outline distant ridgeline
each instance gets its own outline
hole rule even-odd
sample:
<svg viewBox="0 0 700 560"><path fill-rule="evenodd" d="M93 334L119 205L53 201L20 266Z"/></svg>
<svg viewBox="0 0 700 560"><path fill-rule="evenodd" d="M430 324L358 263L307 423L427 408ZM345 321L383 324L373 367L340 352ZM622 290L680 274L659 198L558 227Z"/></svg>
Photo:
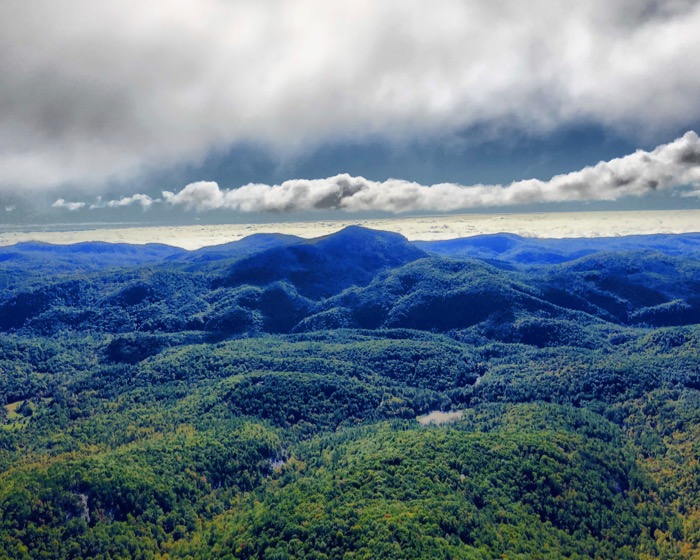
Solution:
<svg viewBox="0 0 700 560"><path fill-rule="evenodd" d="M410 243L398 234L350 227L335 234L310 241L291 236L259 234L235 242L191 252L163 245L130 245L99 243L64 245L26 243L0 248L3 291L0 296L0 330L29 335L50 335L67 331L111 333L163 333L191 331L226 337L236 334L284 333L343 328L407 328L445 332L470 328L474 332L499 330L512 343L517 336L532 337L535 330L550 333L528 342L546 346L559 340L547 340L567 324L572 328L607 323L618 326L670 326L700 323L700 234L667 235L590 239L527 239L505 233L446 241Z"/></svg>
<svg viewBox="0 0 700 560"><path fill-rule="evenodd" d="M163 245L24 243L0 249L0 531L0 558L612 558L700 558L700 234L584 239L528 239L504 233L438 242L409 242L398 234L351 227L317 240L265 234L191 252ZM460 412L433 416L450 421L435 426L416 419L433 411Z"/></svg>

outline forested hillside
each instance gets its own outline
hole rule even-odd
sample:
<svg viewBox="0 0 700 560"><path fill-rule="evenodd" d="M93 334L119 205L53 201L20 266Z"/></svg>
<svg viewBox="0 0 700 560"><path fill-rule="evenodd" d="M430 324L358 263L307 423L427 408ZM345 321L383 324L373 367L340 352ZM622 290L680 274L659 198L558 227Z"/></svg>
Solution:
<svg viewBox="0 0 700 560"><path fill-rule="evenodd" d="M319 240L267 235L191 252L164 246L20 244L0 251L0 558L272 558L465 558L700 558L700 234L580 240L533 240L505 234L442 242L410 243L399 235L353 227Z"/></svg>

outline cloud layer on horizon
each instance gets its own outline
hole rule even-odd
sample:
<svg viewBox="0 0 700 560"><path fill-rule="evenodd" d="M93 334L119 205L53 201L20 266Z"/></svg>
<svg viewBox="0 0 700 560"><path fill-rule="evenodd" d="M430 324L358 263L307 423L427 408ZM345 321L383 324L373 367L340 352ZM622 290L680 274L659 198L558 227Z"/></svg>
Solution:
<svg viewBox="0 0 700 560"><path fill-rule="evenodd" d="M653 133L700 120L700 72L695 71L700 55L700 3L695 0L592 0L573 4L540 0L523 3L516 0L487 1L367 0L245 2L241 0L212 0L64 2L7 0L0 9L0 190L97 185L157 166L196 161L241 141L290 152L333 140L377 137L398 141L410 137L448 135L468 127L511 128L536 134L570 123L591 122L621 130ZM360 206L374 204L359 196L353 200Z"/></svg>
<svg viewBox="0 0 700 560"><path fill-rule="evenodd" d="M107 201L103 201L101 197L98 197L96 202L90 205L90 209L105 208L117 208L135 205L140 205L145 210L149 209L154 204L162 201L159 199L155 199L145 194L135 194L131 196L123 196L120 198Z"/></svg>
<svg viewBox="0 0 700 560"><path fill-rule="evenodd" d="M65 209L72 212L79 210L86 207L88 203L82 202L69 202L62 198L58 198L52 205L53 208L60 209Z"/></svg>
<svg viewBox="0 0 700 560"><path fill-rule="evenodd" d="M616 200L628 196L641 196L657 190L668 190L680 187L700 187L700 139L692 130L679 139L648 152L643 150L567 174L558 175L547 181L528 179L505 185L482 185L466 186L450 183L427 185L396 179L379 182L344 174L317 180L300 179L287 181L279 185L250 184L234 189L221 189L217 183L202 181L189 184L177 193L163 191L163 200L168 204L198 211L225 209L242 212L287 212L338 209L348 211L383 211L395 213L423 211L443 212L493 206L505 206L555 202Z"/></svg>

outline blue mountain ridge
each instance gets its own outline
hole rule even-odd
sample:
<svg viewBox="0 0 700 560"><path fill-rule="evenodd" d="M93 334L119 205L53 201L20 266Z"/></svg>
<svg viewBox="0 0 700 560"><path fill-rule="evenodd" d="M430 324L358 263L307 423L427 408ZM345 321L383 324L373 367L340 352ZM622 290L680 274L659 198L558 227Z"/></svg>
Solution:
<svg viewBox="0 0 700 560"><path fill-rule="evenodd" d="M514 264L554 264L574 260L595 253L607 251L657 251L669 255L700 258L700 233L641 235L614 237L580 238L525 238L514 234L500 233L440 241L415 241L414 245L432 254L455 257L469 257L487 260L498 260Z"/></svg>
<svg viewBox="0 0 700 560"><path fill-rule="evenodd" d="M161 245L81 244L70 246L26 244L4 249L0 254L19 256L0 263L6 272L0 285L0 330L48 334L70 329L88 329L103 332L200 332L222 337L263 332L285 333L341 328L406 328L444 332L466 328L499 333L510 338L525 324L530 332L574 333L574 326L602 322L612 325L682 325L700 323L700 234L569 240L534 240L503 234L432 243L411 243L399 234L353 226L328 236L307 240L291 236L260 235L223 245L190 252ZM566 322L570 327L564 328L555 322ZM565 339L576 344L574 335Z"/></svg>

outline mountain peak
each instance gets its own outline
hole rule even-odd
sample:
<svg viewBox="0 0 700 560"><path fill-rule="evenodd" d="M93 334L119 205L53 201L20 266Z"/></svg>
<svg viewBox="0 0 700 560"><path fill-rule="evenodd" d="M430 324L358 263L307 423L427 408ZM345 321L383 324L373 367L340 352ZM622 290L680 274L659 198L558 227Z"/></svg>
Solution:
<svg viewBox="0 0 700 560"><path fill-rule="evenodd" d="M288 281L296 287L300 294L310 297L327 297L354 285L365 286L381 271L399 266L427 256L425 252L413 245L399 234L374 230L358 226L350 226L330 235L286 246L273 248L250 256L231 266L223 283L229 286L247 283L258 285L265 285L280 279Z"/></svg>

